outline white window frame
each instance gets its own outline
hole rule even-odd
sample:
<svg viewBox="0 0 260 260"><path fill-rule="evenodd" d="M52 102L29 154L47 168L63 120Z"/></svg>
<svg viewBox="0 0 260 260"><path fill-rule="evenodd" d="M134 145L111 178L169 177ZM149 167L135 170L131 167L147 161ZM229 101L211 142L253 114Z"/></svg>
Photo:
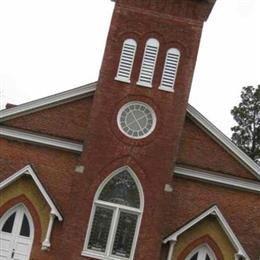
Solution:
<svg viewBox="0 0 260 260"><path fill-rule="evenodd" d="M131 77L133 66L134 63L137 46L137 42L133 39L131 39L129 38L124 41L122 49L119 63L116 78L115 76L115 80L124 82L129 83L131 82ZM127 75L126 76L122 76L122 69L123 63L125 58L129 59L128 62L128 68L127 68L129 72L125 74ZM130 57L126 57L127 55L126 44L131 45L134 49L132 55L128 56Z"/></svg>
<svg viewBox="0 0 260 260"><path fill-rule="evenodd" d="M105 260L123 260L121 259L129 260L133 260L139 232L144 205L144 197L143 190L141 184L139 180L131 168L126 166L120 168L115 171L104 180L99 187L95 195L89 222L86 236L84 246L82 253L82 256L86 256L91 257L98 259ZM114 177L121 172L126 170L134 180L137 186L139 192L140 204L139 209L109 202L99 200L98 198L106 184ZM119 257L112 255L113 246L115 235L117 230L117 226L120 214L120 212L127 212L132 213L137 215L138 217L135 229L135 233L132 245L130 256L129 258ZM93 222L97 206L100 206L104 208L108 208L114 210L111 222L111 225L107 241L106 249L105 253L99 252L89 249L88 250L88 245L91 233L92 227Z"/></svg>
<svg viewBox="0 0 260 260"><path fill-rule="evenodd" d="M161 82L159 88L161 90L167 91L170 92L174 92L174 88L177 75L178 69L179 64L181 56L180 50L176 48L170 48L167 52L165 60L164 67L162 75ZM176 67L175 71L172 71L173 73L172 77L170 79L169 76L166 74L170 71L169 70L168 64L169 54L173 54L178 55L178 59L176 64L173 64L177 66ZM166 86L164 86L165 77L168 77L168 80L171 85L170 87Z"/></svg>
<svg viewBox="0 0 260 260"><path fill-rule="evenodd" d="M20 216L18 217L22 217L22 215L20 212L24 213L26 216L27 217L30 229L30 238L33 242L34 236L34 231L35 233L34 227L33 220L31 215L29 211L26 206L22 203L18 203L20 204L17 204L11 208L9 209L5 212L4 213L1 218L0 225L0 232L3 227L3 226L8 218L15 212L19 212Z"/></svg>
<svg viewBox="0 0 260 260"><path fill-rule="evenodd" d="M156 65L158 55L160 46L160 44L158 40L154 38L151 38L147 40L145 49L143 57L142 64L139 76L139 81L138 79L137 85L138 85L151 88L152 86L153 79ZM152 63L150 63L151 70L152 71L148 72L150 80L146 81L143 81L142 78L146 73L145 62L147 62L147 58L149 49L150 47L157 48L154 58L154 62Z"/></svg>
<svg viewBox="0 0 260 260"><path fill-rule="evenodd" d="M208 244L204 243L205 244L200 245L191 251L187 257L186 256L185 260L190 260L196 253L200 253L198 254L204 253L205 256L207 253L210 258L210 260L217 260L217 258L214 253L210 246ZM199 257L197 260L201 260ZM203 260L205 260L204 258Z"/></svg>
<svg viewBox="0 0 260 260"><path fill-rule="evenodd" d="M23 218L24 214L27 217L30 230L30 236L28 237L24 237L26 240L30 240L29 252L29 256L31 256L33 244L34 242L35 229L32 216L26 206L22 203L19 203L9 209L1 216L0 221L0 234L3 227L3 226L11 215L15 212L16 212L15 219L13 225L19 223L19 225L12 228L11 236L14 236L14 234L18 237L23 237L19 233L21 230ZM16 246L15 245L14 241L17 239L13 239L15 240L12 240L12 246ZM18 227L20 228L18 231Z"/></svg>

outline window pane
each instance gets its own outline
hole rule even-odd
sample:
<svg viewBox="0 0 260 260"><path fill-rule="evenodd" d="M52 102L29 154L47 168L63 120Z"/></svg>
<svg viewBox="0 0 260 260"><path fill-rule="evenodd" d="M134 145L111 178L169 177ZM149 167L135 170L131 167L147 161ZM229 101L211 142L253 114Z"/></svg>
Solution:
<svg viewBox="0 0 260 260"><path fill-rule="evenodd" d="M193 256L190 260L197 260L198 256L198 253L197 253L194 255Z"/></svg>
<svg viewBox="0 0 260 260"><path fill-rule="evenodd" d="M13 226L16 214L16 212L14 212L6 221L4 225L3 226L2 231L4 232L11 233L12 231Z"/></svg>
<svg viewBox="0 0 260 260"><path fill-rule="evenodd" d="M30 228L28 219L24 213L21 229L20 232L21 237L22 236L29 237L30 235Z"/></svg>
<svg viewBox="0 0 260 260"><path fill-rule="evenodd" d="M126 257L130 257L132 246L133 241L136 227L138 216L134 214L123 212L121 212L120 215L116 233L113 248L112 254L117 256Z"/></svg>
<svg viewBox="0 0 260 260"><path fill-rule="evenodd" d="M140 203L139 192L135 182L129 173L125 170L114 177L106 184L101 193L99 197L99 200L101 200L115 203L132 207L138 208L140 207Z"/></svg>
<svg viewBox="0 0 260 260"><path fill-rule="evenodd" d="M113 214L113 210L107 208L97 207L96 208L95 215L93 221L92 228L88 245L88 249L89 249L101 252L105 252L106 250L106 246L110 228Z"/></svg>

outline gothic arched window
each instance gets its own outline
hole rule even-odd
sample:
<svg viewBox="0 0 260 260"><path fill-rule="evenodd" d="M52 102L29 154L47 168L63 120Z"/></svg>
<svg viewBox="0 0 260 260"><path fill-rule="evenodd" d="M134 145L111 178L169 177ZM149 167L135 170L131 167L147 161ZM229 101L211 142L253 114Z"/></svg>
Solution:
<svg viewBox="0 0 260 260"><path fill-rule="evenodd" d="M135 56L137 45L136 41L132 39L126 39L123 44L120 60L118 68L117 75L115 79L121 81L125 82L130 83L131 74Z"/></svg>
<svg viewBox="0 0 260 260"><path fill-rule="evenodd" d="M7 211L0 219L0 259L29 259L30 257L34 235L34 227L32 218L29 212L23 204L19 204Z"/></svg>
<svg viewBox="0 0 260 260"><path fill-rule="evenodd" d="M150 38L146 43L146 45L143 58L141 69L138 82L136 83L139 85L147 87L152 87L152 83L157 59L159 49L159 45L160 45L158 40L153 38Z"/></svg>
<svg viewBox="0 0 260 260"><path fill-rule="evenodd" d="M191 252L185 259L186 260L216 260L216 258L213 252L209 247L208 245L202 245Z"/></svg>
<svg viewBox="0 0 260 260"><path fill-rule="evenodd" d="M168 49L165 61L163 73L161 81L160 89L168 91L173 91L174 86L176 77L177 75L177 71L180 58L180 52L179 50L175 48Z"/></svg>
<svg viewBox="0 0 260 260"><path fill-rule="evenodd" d="M107 259L121 258L126 259L133 259L133 256L138 234L143 208L143 193L140 183L134 173L127 166L116 171L107 179L101 185L96 194L94 202L85 244L82 254L89 256L103 256Z"/></svg>

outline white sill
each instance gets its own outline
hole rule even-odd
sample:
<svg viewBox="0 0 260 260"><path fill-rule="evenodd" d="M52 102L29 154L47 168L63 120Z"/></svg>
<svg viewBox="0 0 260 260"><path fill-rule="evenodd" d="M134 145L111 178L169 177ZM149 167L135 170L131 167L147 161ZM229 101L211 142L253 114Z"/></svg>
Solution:
<svg viewBox="0 0 260 260"><path fill-rule="evenodd" d="M100 255L96 253L87 251L82 251L81 254L83 256L89 257L101 260L119 260L122 258L117 258L110 256ZM128 258L123 258L121 259L130 260L129 258Z"/></svg>
<svg viewBox="0 0 260 260"><path fill-rule="evenodd" d="M136 84L140 86L147 87L148 88L152 88L152 85L150 84L138 81Z"/></svg>
<svg viewBox="0 0 260 260"><path fill-rule="evenodd" d="M159 90L167 91L168 92L172 92L173 94L174 90L175 89L167 87L159 86Z"/></svg>
<svg viewBox="0 0 260 260"><path fill-rule="evenodd" d="M130 79L123 78L121 77L115 77L114 79L118 81L125 82L126 83L130 83Z"/></svg>

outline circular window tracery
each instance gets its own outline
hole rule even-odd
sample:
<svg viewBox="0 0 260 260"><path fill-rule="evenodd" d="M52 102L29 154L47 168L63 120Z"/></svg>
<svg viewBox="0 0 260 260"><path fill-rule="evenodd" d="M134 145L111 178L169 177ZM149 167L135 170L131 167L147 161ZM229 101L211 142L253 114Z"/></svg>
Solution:
<svg viewBox="0 0 260 260"><path fill-rule="evenodd" d="M123 134L124 134L129 137L136 139L140 139L144 138L150 134L154 129L156 124L156 118L154 110L148 105L142 102L134 101L126 104L120 109L117 118L119 128Z"/></svg>

